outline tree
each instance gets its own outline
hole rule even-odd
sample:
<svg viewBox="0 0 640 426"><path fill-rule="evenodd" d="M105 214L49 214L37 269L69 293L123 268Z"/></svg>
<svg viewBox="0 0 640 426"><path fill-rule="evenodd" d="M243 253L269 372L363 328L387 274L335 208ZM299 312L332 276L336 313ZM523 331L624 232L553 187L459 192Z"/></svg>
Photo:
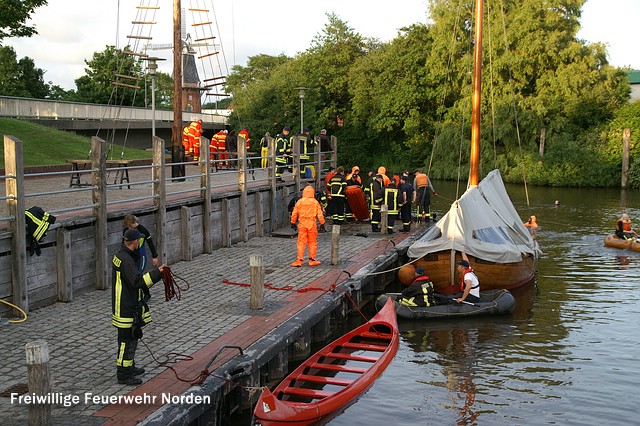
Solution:
<svg viewBox="0 0 640 426"><path fill-rule="evenodd" d="M75 80L77 89L75 101L81 102L135 106L144 106L144 95L135 88L127 86L139 86L143 75L141 63L132 56L123 53L128 47L123 50L118 49L114 46L107 46L103 52L95 52L91 60L86 61L85 75Z"/></svg>
<svg viewBox="0 0 640 426"><path fill-rule="evenodd" d="M44 72L41 68L36 68L34 62L31 58L27 57L18 60L15 52L12 47L7 46L3 47L0 46L0 61L3 65L0 68L0 94L7 96L25 97L43 99L47 97L50 91L49 85L44 82Z"/></svg>
<svg viewBox="0 0 640 426"><path fill-rule="evenodd" d="M4 38L11 37L29 37L37 33L35 27L26 25L26 22L35 9L47 4L47 0L29 0L17 1L13 0L11 1L0 1L0 43Z"/></svg>

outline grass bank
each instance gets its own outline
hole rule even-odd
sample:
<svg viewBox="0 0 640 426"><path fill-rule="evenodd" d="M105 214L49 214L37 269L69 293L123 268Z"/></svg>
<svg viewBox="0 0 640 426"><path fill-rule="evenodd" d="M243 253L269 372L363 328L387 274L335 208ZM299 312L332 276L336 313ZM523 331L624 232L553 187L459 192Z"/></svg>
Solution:
<svg viewBox="0 0 640 426"><path fill-rule="evenodd" d="M22 141L24 152L24 166L42 166L66 163L66 159L80 159L89 158L91 147L91 138L55 129L27 121L10 118L0 117L0 134L14 137ZM128 148L124 148L125 159L145 159L152 158L152 152ZM0 168L4 168L4 148L0 152Z"/></svg>

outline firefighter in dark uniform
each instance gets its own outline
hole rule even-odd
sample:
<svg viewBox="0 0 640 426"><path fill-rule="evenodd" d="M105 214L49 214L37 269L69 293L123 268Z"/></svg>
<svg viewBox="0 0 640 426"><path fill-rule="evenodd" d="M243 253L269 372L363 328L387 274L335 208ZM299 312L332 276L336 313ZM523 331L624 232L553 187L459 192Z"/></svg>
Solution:
<svg viewBox="0 0 640 426"><path fill-rule="evenodd" d="M338 225L343 223L345 219L345 203L347 182L344 173L344 167L339 166L336 173L329 182L329 184L333 206L332 215L333 223Z"/></svg>
<svg viewBox="0 0 640 426"><path fill-rule="evenodd" d="M380 228L379 226L381 218L381 214L380 210L383 200L384 196L384 192L383 179L381 174L376 174L372 182L371 182L369 191L370 195L370 209L372 232L380 232Z"/></svg>
<svg viewBox="0 0 640 426"><path fill-rule="evenodd" d="M422 267L417 267L415 272L416 276L412 284L405 288L402 292L402 296L398 301L400 304L411 307L416 307L420 306L422 307L435 305L434 291L432 283Z"/></svg>
<svg viewBox="0 0 640 426"><path fill-rule="evenodd" d="M128 229L124 234L124 241L118 252L114 256L112 260L113 279L112 286L112 324L118 329L117 374L118 383L128 385L138 385L143 382L138 376L144 373L145 369L136 367L134 359L138 341L142 336L142 327L152 321L147 303L150 297L149 288L163 277L164 264L145 273L141 273L138 267L138 250L141 233L135 229Z"/></svg>
<svg viewBox="0 0 640 426"><path fill-rule="evenodd" d="M394 232L393 227L394 229L395 220L398 215L399 211L399 192L394 179L389 181L391 182L384 188L384 198L383 203L388 207L388 213L387 234L393 234Z"/></svg>
<svg viewBox="0 0 640 426"><path fill-rule="evenodd" d="M282 132L277 136L275 144L276 144L275 151L276 172L275 174L277 179L282 180L283 171L288 168L289 161L291 152L290 131L290 127L285 127Z"/></svg>
<svg viewBox="0 0 640 426"><path fill-rule="evenodd" d="M403 174L400 178L401 183L399 189L400 214L403 225L402 232L409 232L411 223L411 205L413 197L414 190L412 184L407 180L409 179L407 175Z"/></svg>

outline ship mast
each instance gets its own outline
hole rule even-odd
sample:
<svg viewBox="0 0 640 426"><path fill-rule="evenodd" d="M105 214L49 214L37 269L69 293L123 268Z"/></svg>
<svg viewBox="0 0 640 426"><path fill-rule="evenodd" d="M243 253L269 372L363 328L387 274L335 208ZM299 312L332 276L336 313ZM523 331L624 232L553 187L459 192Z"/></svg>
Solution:
<svg viewBox="0 0 640 426"><path fill-rule="evenodd" d="M483 16L483 10L484 0L476 0L476 6L474 48L474 55L473 64L474 68L473 81L472 106L471 150L470 159L469 186L477 186L479 181L480 138L481 136L481 110L482 62L482 38Z"/></svg>
<svg viewBox="0 0 640 426"><path fill-rule="evenodd" d="M184 152L182 146L182 50L181 27L181 0L174 0L173 11L173 69L174 87L173 91L174 99L174 120L172 128L172 137L171 162L175 165L172 165L172 177L181 177L185 175L184 170L184 165L176 164L184 162Z"/></svg>

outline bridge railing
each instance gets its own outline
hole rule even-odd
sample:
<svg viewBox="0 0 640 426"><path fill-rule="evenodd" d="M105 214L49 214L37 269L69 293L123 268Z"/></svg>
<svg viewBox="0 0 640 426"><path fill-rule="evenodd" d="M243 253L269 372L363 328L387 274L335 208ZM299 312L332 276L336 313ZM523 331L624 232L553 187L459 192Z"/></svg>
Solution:
<svg viewBox="0 0 640 426"><path fill-rule="evenodd" d="M151 121L154 116L154 112L149 108L144 108L60 101L0 96L0 116L19 118L48 119L59 120L110 120L133 121ZM189 122L201 120L205 123L225 125L227 120L223 110L219 111L214 110L214 113L201 113L183 112L183 120ZM173 111L155 109L155 116L155 121L173 121Z"/></svg>

